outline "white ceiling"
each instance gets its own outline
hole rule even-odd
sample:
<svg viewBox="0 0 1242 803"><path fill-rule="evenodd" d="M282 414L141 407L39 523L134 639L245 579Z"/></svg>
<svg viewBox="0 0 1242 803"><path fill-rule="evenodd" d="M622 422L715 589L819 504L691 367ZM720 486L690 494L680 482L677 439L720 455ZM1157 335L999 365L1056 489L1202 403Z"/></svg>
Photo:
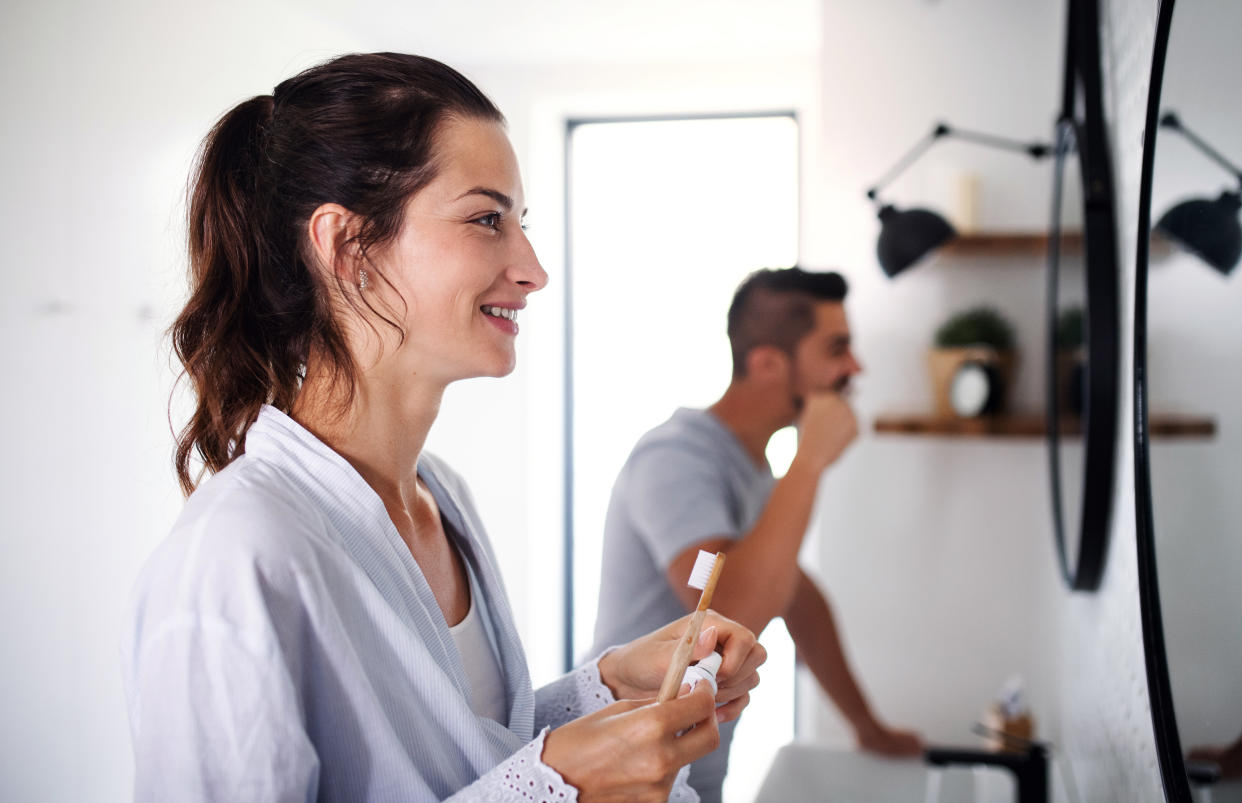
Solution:
<svg viewBox="0 0 1242 803"><path fill-rule="evenodd" d="M582 0L360 0L345 4L337 0L294 0L299 13L316 15L368 41L380 41L392 49L425 53L453 63L491 64L663 62L750 59L766 55L786 57L813 54L819 42L820 0L625 0L621 2L590 2Z"/></svg>

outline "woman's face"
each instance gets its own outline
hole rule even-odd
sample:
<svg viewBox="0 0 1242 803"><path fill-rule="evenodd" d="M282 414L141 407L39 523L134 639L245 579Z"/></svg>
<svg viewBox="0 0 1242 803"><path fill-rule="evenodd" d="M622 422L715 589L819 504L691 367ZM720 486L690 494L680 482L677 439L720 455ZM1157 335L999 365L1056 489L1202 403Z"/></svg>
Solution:
<svg viewBox="0 0 1242 803"><path fill-rule="evenodd" d="M370 281L364 293L380 293L406 333L403 345L386 344L384 359L400 372L439 383L477 376L503 376L514 369L518 311L525 307L527 295L543 287L547 280L522 227L524 195L516 158L503 127L497 122L452 118L442 124L436 139L437 176L407 202L402 227L395 240L374 258L391 287L380 281Z"/></svg>

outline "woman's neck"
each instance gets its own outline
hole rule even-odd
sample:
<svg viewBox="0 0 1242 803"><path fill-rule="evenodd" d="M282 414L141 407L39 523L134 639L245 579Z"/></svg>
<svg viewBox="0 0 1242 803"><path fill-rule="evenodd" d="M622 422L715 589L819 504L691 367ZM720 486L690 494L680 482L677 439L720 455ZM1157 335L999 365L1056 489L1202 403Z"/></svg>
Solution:
<svg viewBox="0 0 1242 803"><path fill-rule="evenodd" d="M417 494L417 464L428 433L438 413L444 388L408 382L398 385L361 374L352 399L320 373L308 367L307 376L290 412L290 416L348 461L387 504L396 502L403 506L411 506Z"/></svg>

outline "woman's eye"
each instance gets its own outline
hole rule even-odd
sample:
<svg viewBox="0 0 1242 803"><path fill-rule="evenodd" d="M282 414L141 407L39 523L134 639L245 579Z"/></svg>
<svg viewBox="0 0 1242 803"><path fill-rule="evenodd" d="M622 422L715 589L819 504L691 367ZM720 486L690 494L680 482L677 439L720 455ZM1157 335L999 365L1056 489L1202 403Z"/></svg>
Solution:
<svg viewBox="0 0 1242 803"><path fill-rule="evenodd" d="M494 230L499 228L502 217L500 213L489 213L474 219L473 222Z"/></svg>

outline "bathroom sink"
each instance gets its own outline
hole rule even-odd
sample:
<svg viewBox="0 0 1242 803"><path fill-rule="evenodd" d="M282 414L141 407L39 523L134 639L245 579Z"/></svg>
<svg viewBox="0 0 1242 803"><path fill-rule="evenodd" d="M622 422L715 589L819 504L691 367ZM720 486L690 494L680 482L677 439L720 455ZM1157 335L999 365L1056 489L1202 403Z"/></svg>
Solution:
<svg viewBox="0 0 1242 803"><path fill-rule="evenodd" d="M1242 779L1230 779L1207 785L1192 785L1192 797L1196 803L1242 803Z"/></svg>
<svg viewBox="0 0 1242 803"><path fill-rule="evenodd" d="M1006 771L991 768L931 767L920 758L888 759L858 752L808 743L794 743L783 746L777 753L756 798L756 803L797 803L804 801L823 803L929 803L935 801L958 803L1007 803L1015 798L1015 783Z"/></svg>

